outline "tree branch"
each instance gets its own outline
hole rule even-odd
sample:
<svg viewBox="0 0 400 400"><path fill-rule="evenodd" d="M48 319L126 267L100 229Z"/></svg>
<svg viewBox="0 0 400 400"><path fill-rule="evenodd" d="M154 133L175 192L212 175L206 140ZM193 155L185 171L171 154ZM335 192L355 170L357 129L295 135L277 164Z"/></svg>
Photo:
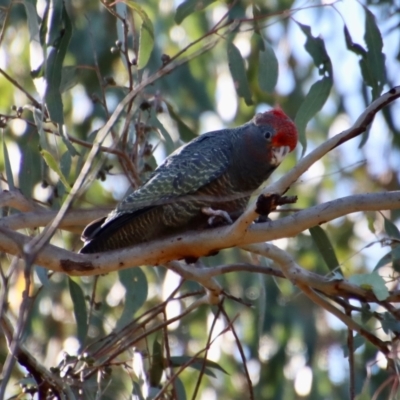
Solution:
<svg viewBox="0 0 400 400"><path fill-rule="evenodd" d="M238 234L229 227L221 227L198 232L190 232L143 244L133 247L110 252L85 255L76 254L52 245L46 245L36 256L35 263L49 269L73 275L96 275L142 265L158 265L167 263L171 261L188 257L199 257L211 254L225 248L240 246L294 236L311 227L354 212L387 210L400 208L400 190L391 192L356 195L343 198L312 207L275 221L257 224L253 224ZM21 249L31 238L6 228L0 225L0 250L13 255L21 255Z"/></svg>

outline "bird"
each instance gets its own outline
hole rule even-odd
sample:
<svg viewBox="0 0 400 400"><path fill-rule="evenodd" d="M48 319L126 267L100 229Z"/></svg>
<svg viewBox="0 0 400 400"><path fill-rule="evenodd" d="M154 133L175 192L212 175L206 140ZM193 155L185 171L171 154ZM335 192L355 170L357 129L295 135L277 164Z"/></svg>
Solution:
<svg viewBox="0 0 400 400"><path fill-rule="evenodd" d="M83 230L82 237L84 244L79 253L96 253L121 249L173 235L231 223L237 219L244 210L252 193L264 182L279 165L285 156L296 148L298 136L295 124L279 107L262 113L255 114L252 120L241 126L204 133L172 153L149 177L138 189L127 195L109 215L92 222Z"/></svg>

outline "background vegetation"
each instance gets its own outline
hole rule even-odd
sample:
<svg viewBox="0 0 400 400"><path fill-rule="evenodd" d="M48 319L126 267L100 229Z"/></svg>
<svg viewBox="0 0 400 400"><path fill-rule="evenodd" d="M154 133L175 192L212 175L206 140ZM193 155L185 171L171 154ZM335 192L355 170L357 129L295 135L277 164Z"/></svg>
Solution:
<svg viewBox="0 0 400 400"><path fill-rule="evenodd" d="M196 279L187 280L172 272L175 264L126 269L104 275L74 277L50 271L33 257L48 243L75 252L81 247L79 235L86 223L109 212L130 186L136 188L149 172L177 147L201 133L246 122L258 113L278 104L297 124L302 142L273 176L274 181L292 168L301 157L353 123L370 103L399 82L400 10L394 1L270 1L150 0L109 3L100 1L6 1L0 4L0 57L1 203L2 209L1 232L0 363L4 365L0 393L4 398L38 398L131 399L215 399L400 399L398 387L399 285L399 199L386 209L353 213L350 207L342 217L274 242L304 268L338 283L347 278L359 290L324 296L363 329L341 321L313 301L283 275L270 258L235 247L201 260L207 267L230 266L237 271L217 277L227 296L221 306L192 303L205 292ZM347 195L399 191L400 108L398 100L383 108L368 131L337 148L313 164L289 190L299 198L290 211L273 213L274 220ZM72 206L59 230L44 229L66 203ZM87 176L79 175L89 158L91 169ZM12 233L17 231L30 241L18 241ZM16 254L6 237L17 244L20 259ZM84 178L80 189L74 191L77 181Z"/></svg>

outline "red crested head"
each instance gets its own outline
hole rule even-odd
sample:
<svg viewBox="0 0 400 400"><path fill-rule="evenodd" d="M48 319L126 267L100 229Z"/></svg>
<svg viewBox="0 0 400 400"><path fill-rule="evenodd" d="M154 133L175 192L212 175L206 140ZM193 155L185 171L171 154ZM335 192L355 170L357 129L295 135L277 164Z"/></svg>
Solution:
<svg viewBox="0 0 400 400"><path fill-rule="evenodd" d="M270 125L274 129L275 133L272 138L272 145L276 147L287 146L290 148L290 152L294 150L297 144L298 139L298 135L296 127L292 120L279 108L276 108L269 111L262 113L256 114L253 119L254 125Z"/></svg>

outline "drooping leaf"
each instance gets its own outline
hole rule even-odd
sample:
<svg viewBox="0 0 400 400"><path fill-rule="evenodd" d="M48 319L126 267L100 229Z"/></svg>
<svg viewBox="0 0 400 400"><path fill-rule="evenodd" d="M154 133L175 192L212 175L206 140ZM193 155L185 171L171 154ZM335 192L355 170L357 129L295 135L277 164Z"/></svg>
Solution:
<svg viewBox="0 0 400 400"><path fill-rule="evenodd" d="M2 141L3 143L3 153L5 168L6 176L9 188L9 190L14 190L15 188L14 180L8 151L5 139L4 131L3 133Z"/></svg>
<svg viewBox="0 0 400 400"><path fill-rule="evenodd" d="M181 366L185 364L191 360L189 366L195 369L200 371L203 367L203 363L205 363L205 374L210 376L215 377L215 374L210 369L216 369L228 375L227 371L224 369L217 363L213 361L199 357L194 358L190 356L173 356L170 360L173 367Z"/></svg>
<svg viewBox="0 0 400 400"><path fill-rule="evenodd" d="M326 50L324 42L322 38L318 37L314 37L311 32L311 28L308 26L297 22L297 23L307 38L305 46L306 51L310 54L313 59L314 65L318 68L320 76L328 76L332 78L333 73L332 70L332 64L329 56Z"/></svg>
<svg viewBox="0 0 400 400"><path fill-rule="evenodd" d="M374 268L374 270L376 270L390 263L400 262L400 246L396 246L388 253L381 258L378 262Z"/></svg>
<svg viewBox="0 0 400 400"><path fill-rule="evenodd" d="M67 151L61 156L60 163L60 170L66 181L68 182L68 178L70 174L71 167L72 161L71 154Z"/></svg>
<svg viewBox="0 0 400 400"><path fill-rule="evenodd" d="M388 218L384 217L384 226L385 230L389 237L400 239L400 232L397 226L391 221Z"/></svg>
<svg viewBox="0 0 400 400"><path fill-rule="evenodd" d="M158 387L160 383L164 369L164 365L163 350L162 345L158 342L157 337L153 343L152 353L151 358L151 364L149 372L149 382L151 387Z"/></svg>
<svg viewBox="0 0 400 400"><path fill-rule="evenodd" d="M185 124L185 123L181 118L178 113L176 113L172 105L168 102L166 102L167 108L171 117L177 124L178 129L180 138L185 142L188 142L197 136L189 126Z"/></svg>
<svg viewBox="0 0 400 400"><path fill-rule="evenodd" d="M24 0L22 2L23 6L24 5L27 17L29 30L30 40L30 63L31 71L38 73L43 65L44 57L44 53L42 45L41 47L40 35L39 18L34 4L28 1Z"/></svg>
<svg viewBox="0 0 400 400"><path fill-rule="evenodd" d="M138 14L142 21L140 32L139 44L138 59L138 69L143 69L147 64L154 46L154 30L152 22L145 11L136 1L128 0L118 0L124 3Z"/></svg>
<svg viewBox="0 0 400 400"><path fill-rule="evenodd" d="M383 318L381 321L382 328L386 334L389 334L391 330L391 332L400 333L400 321L397 320L391 313L387 312L383 313Z"/></svg>
<svg viewBox="0 0 400 400"><path fill-rule="evenodd" d="M312 85L309 92L306 96L296 115L295 122L297 126L299 134L299 140L303 148L303 156L306 150L306 142L305 129L308 123L320 109L321 110L329 95L333 82L333 73L331 60L326 50L324 42L322 38L313 36L309 26L296 22L306 36L306 40L305 49L313 59L314 64L318 69L319 75L324 77Z"/></svg>
<svg viewBox="0 0 400 400"><path fill-rule="evenodd" d="M177 398L177 400L186 400L187 398L186 394L185 387L182 381L178 376L174 381L174 387Z"/></svg>
<svg viewBox="0 0 400 400"><path fill-rule="evenodd" d="M366 85L372 88L373 99L379 96L386 81L385 64L385 56L382 51L383 47L383 43L381 35L374 16L365 6L364 8L366 13L365 26L365 33L364 38L366 43L367 49L359 44L354 43L347 27L344 27L344 33L346 45L348 49L361 57L359 62L362 76L365 84Z"/></svg>
<svg viewBox="0 0 400 400"><path fill-rule="evenodd" d="M33 114L35 123L39 134L39 143L41 148L47 150L48 150L48 143L46 134L43 127L43 112L35 107L32 107Z"/></svg>
<svg viewBox="0 0 400 400"><path fill-rule="evenodd" d="M367 54L368 64L374 77L376 84L375 90L373 90L373 97L376 98L381 94L383 87L386 82L385 55L383 52L383 42L381 33L376 23L375 17L367 7L363 7L366 13L365 28L365 33L364 37L368 50Z"/></svg>
<svg viewBox="0 0 400 400"><path fill-rule="evenodd" d="M117 323L116 328L118 330L122 328L131 321L135 313L140 309L147 299L148 291L148 284L147 279L141 268L137 267L119 271L118 273L120 282L126 289L124 306L123 311Z"/></svg>
<svg viewBox="0 0 400 400"><path fill-rule="evenodd" d="M176 11L174 19L177 24L180 24L186 17L195 12L200 11L204 9L214 2L216 0L184 0L178 7Z"/></svg>
<svg viewBox="0 0 400 400"><path fill-rule="evenodd" d="M159 120L153 107L150 110L150 117L149 121L151 125L159 130L161 134L165 141L165 146L168 153L171 153L174 149L175 151L175 146L173 141L169 133L168 132Z"/></svg>
<svg viewBox="0 0 400 400"><path fill-rule="evenodd" d="M78 67L74 66L66 66L62 68L62 70L60 88L60 92L63 93L69 90L77 84L80 70Z"/></svg>
<svg viewBox="0 0 400 400"><path fill-rule="evenodd" d="M361 308L362 306L361 315L361 320L363 324L366 324L374 315L369 304L367 303L362 303Z"/></svg>
<svg viewBox="0 0 400 400"><path fill-rule="evenodd" d="M319 251L328 267L329 270L332 271L338 269L339 263L332 245L325 231L319 226L315 226L309 229L312 238Z"/></svg>
<svg viewBox="0 0 400 400"><path fill-rule="evenodd" d="M69 289L74 309L74 314L77 326L77 338L80 344L80 347L83 348L86 338L88 329L87 318L87 312L85 299L83 291L81 287L74 281L70 278L68 278Z"/></svg>
<svg viewBox="0 0 400 400"><path fill-rule="evenodd" d="M45 76L47 85L46 87L45 100L51 120L61 125L64 125L63 107L60 88L62 76L62 67L72 34L72 25L69 17L63 2L54 0L52 5L54 8L50 14L48 42L48 53L46 63L46 72Z"/></svg>
<svg viewBox="0 0 400 400"><path fill-rule="evenodd" d="M305 132L306 127L308 123L314 116L317 112L321 110L326 101L328 97L333 84L332 77L325 77L320 80L314 83L310 89L303 102L297 112L295 119L295 123L297 127L299 135L299 140L303 148L303 154L305 153L307 144Z"/></svg>
<svg viewBox="0 0 400 400"><path fill-rule="evenodd" d="M57 123L60 136L70 152L72 156L79 154L69 140L63 128L64 122L64 113L61 92L61 87L63 64L72 34L72 24L63 2L52 0L52 12L48 14L49 18L48 27L49 31L47 43L48 45L45 71L46 89L44 97L46 105L52 121Z"/></svg>
<svg viewBox="0 0 400 400"><path fill-rule="evenodd" d="M350 282L359 286L365 289L369 289L373 291L378 300L381 301L385 300L389 296L389 292L382 277L381 277L376 270L372 272L367 274L359 274L351 276L349 279Z"/></svg>
<svg viewBox="0 0 400 400"><path fill-rule="evenodd" d="M143 69L147 64L154 46L154 37L151 33L146 27L144 22L141 27L140 34L139 46L138 59L138 64L137 64L139 69Z"/></svg>
<svg viewBox="0 0 400 400"><path fill-rule="evenodd" d="M261 90L266 91L264 92L272 93L274 90L278 80L278 61L274 51L270 44L266 41L264 41L264 50L259 50L259 59L258 82Z"/></svg>
<svg viewBox="0 0 400 400"><path fill-rule="evenodd" d="M48 166L59 176L61 181L68 190L72 189L71 188L67 180L63 174L59 166L59 163L57 162L49 151L42 149L40 153Z"/></svg>
<svg viewBox="0 0 400 400"><path fill-rule="evenodd" d="M236 46L232 42L228 42L227 50L228 54L228 59L229 67L238 96L244 98L246 105L252 105L253 103L250 88L246 74L245 65L244 59L242 57L240 52Z"/></svg>

